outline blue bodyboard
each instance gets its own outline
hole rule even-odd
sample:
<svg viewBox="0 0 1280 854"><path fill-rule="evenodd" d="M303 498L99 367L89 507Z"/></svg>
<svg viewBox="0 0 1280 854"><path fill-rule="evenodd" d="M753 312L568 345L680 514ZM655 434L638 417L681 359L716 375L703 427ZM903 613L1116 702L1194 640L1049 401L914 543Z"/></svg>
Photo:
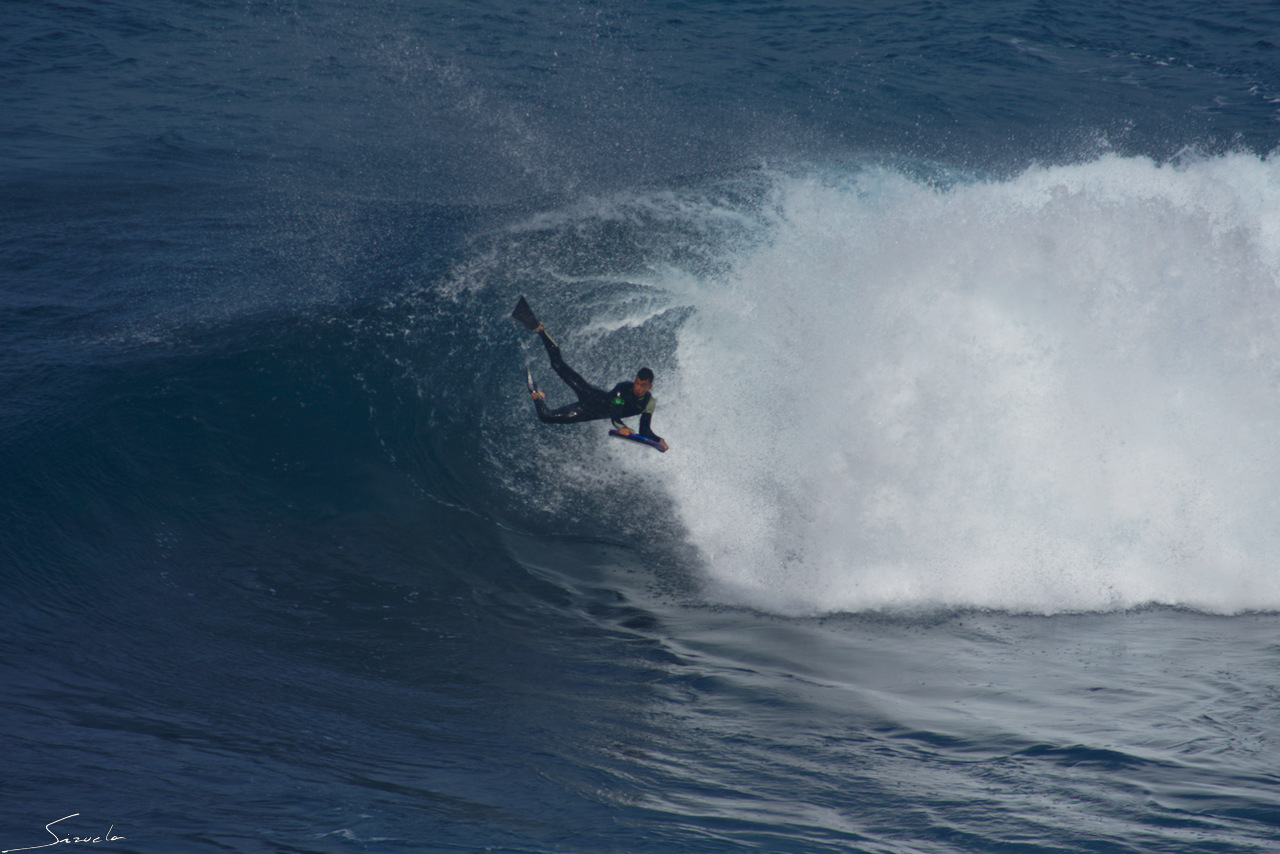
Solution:
<svg viewBox="0 0 1280 854"><path fill-rule="evenodd" d="M628 436L623 436L617 429L611 429L608 435L618 438L638 443L655 449L660 452L664 452L664 448L657 442L642 436L635 432L631 432Z"/></svg>

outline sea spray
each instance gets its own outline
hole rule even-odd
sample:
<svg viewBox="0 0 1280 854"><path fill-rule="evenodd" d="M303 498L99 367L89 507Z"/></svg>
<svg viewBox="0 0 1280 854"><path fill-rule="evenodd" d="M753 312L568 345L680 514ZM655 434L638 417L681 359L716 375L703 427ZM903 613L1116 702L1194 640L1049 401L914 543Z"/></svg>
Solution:
<svg viewBox="0 0 1280 854"><path fill-rule="evenodd" d="M1280 162L1235 154L1173 166L1111 156L1080 165L1031 169L1009 180L938 184L882 168L779 176L756 243L736 246L726 273L678 295L695 308L678 333L678 369L661 419L672 444L670 487L716 598L786 612L979 606L1037 612L1113 609L1157 603L1226 612L1280 608L1280 579L1272 569L1280 535L1280 403Z"/></svg>

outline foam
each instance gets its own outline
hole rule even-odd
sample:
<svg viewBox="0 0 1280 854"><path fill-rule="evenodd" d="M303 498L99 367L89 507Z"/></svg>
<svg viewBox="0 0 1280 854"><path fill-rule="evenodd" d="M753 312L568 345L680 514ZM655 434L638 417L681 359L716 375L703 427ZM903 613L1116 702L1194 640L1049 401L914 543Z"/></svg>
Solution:
<svg viewBox="0 0 1280 854"><path fill-rule="evenodd" d="M678 369L663 387L662 431L672 442L670 490L690 537L702 554L711 597L786 613L890 608L983 607L1036 612L1118 609L1156 603L1220 612L1279 609L1280 372L1280 162L1240 154L1170 166L1111 156L1081 165L1032 169L1012 179L938 186L885 169L777 176L757 242L732 250L727 273L678 295L694 309L677 334Z"/></svg>

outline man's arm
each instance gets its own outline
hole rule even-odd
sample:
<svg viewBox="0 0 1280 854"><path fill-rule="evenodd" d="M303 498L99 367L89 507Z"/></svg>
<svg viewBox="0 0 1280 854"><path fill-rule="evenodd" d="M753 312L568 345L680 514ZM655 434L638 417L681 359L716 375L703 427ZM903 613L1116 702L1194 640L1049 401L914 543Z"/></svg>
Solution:
<svg viewBox="0 0 1280 854"><path fill-rule="evenodd" d="M644 437L652 440L656 442L663 442L662 438L654 433L651 428L651 421L653 410L652 406L641 414L639 425L639 434Z"/></svg>
<svg viewBox="0 0 1280 854"><path fill-rule="evenodd" d="M650 393L644 409L640 411L640 422L638 431L633 431L621 420L627 408L625 401L630 390L629 384L624 382L616 385L612 393L614 402L611 408L611 422L621 435L626 436L633 432L638 432L640 436L659 443L664 451L668 448L667 443L651 430L651 420L656 407L656 401Z"/></svg>
<svg viewBox="0 0 1280 854"><path fill-rule="evenodd" d="M622 421L626 408L626 396L625 391L627 387L627 383L619 383L611 390L610 419L613 427L625 436L630 432L630 428Z"/></svg>
<svg viewBox="0 0 1280 854"><path fill-rule="evenodd" d="M648 404L641 415L639 424L640 428L639 431L640 435L653 441L658 443L663 451L669 450L666 441L652 431L651 422L652 416L656 408L656 400L650 395Z"/></svg>

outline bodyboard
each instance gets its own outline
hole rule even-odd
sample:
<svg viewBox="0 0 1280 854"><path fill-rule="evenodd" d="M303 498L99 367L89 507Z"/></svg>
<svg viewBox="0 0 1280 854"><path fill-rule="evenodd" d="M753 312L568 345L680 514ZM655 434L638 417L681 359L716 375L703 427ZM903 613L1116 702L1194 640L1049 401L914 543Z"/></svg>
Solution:
<svg viewBox="0 0 1280 854"><path fill-rule="evenodd" d="M661 452L665 452L663 448L658 442L640 435L640 434L633 431L629 435L623 436L617 429L612 429L608 432L610 436L638 443L655 449Z"/></svg>

